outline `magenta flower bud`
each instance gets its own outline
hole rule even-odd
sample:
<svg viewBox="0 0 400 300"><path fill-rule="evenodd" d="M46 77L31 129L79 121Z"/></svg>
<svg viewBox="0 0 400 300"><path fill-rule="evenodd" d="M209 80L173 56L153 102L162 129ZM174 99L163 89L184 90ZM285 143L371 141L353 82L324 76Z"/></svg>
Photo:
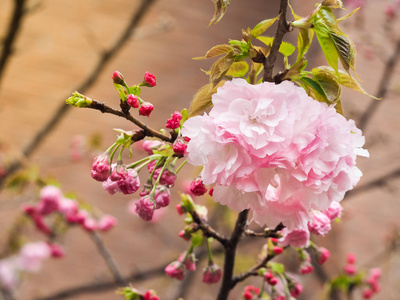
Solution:
<svg viewBox="0 0 400 300"><path fill-rule="evenodd" d="M303 289L302 285L298 283L297 282L294 286L290 286L289 288L291 296L296 298L297 297L299 296Z"/></svg>
<svg viewBox="0 0 400 300"><path fill-rule="evenodd" d="M317 252L317 260L319 264L321 264L325 263L330 256L330 254L329 250L323 247L320 247Z"/></svg>
<svg viewBox="0 0 400 300"><path fill-rule="evenodd" d="M207 188L204 185L201 179L196 179L198 180L193 180L190 186L190 191L193 195L197 196L201 196L205 194L207 192Z"/></svg>
<svg viewBox="0 0 400 300"><path fill-rule="evenodd" d="M153 217L155 208L153 202L149 196L145 196L141 198L135 204L135 213L139 215L139 217L146 221L151 221Z"/></svg>
<svg viewBox="0 0 400 300"><path fill-rule="evenodd" d="M132 94L128 94L127 98L127 102L130 106L134 108L138 108L140 104L138 97Z"/></svg>
<svg viewBox="0 0 400 300"><path fill-rule="evenodd" d="M212 198L214 190L214 189L213 185L209 190L208 193Z"/></svg>
<svg viewBox="0 0 400 300"><path fill-rule="evenodd" d="M149 116L153 110L154 108L154 107L151 103L147 102L144 102L141 106L139 110L139 115L144 116L150 117Z"/></svg>
<svg viewBox="0 0 400 300"><path fill-rule="evenodd" d="M146 70L144 77L144 82L153 87L156 86L156 80L155 76L151 73L147 71Z"/></svg>
<svg viewBox="0 0 400 300"><path fill-rule="evenodd" d="M79 210L77 213L69 215L66 215L66 220L70 223L76 223L83 224L88 216L88 215L87 211L83 210Z"/></svg>
<svg viewBox="0 0 400 300"><path fill-rule="evenodd" d="M187 144L186 144L178 141L173 144L173 150L176 154L180 155L184 155L186 151L187 147Z"/></svg>
<svg viewBox="0 0 400 300"><path fill-rule="evenodd" d="M274 277L272 278L267 282L272 286L274 286L278 283L278 279Z"/></svg>
<svg viewBox="0 0 400 300"><path fill-rule="evenodd" d="M363 291L363 298L365 299L369 299L373 296L374 292L370 289L366 289L368 290Z"/></svg>
<svg viewBox="0 0 400 300"><path fill-rule="evenodd" d="M165 268L165 271L166 275L172 278L175 278L179 280L183 280L184 276L185 276L184 271L185 271L184 266L181 262L177 261L175 261L171 263Z"/></svg>
<svg viewBox="0 0 400 300"><path fill-rule="evenodd" d="M120 190L123 194L131 194L136 192L140 187L140 180L136 170L132 169L129 169L125 174L124 178L117 181L118 186Z"/></svg>
<svg viewBox="0 0 400 300"><path fill-rule="evenodd" d="M180 127L180 122L182 119L182 114L180 112L176 111L175 111L173 115L167 120L166 125L165 127L168 128L172 129L176 129Z"/></svg>
<svg viewBox="0 0 400 300"><path fill-rule="evenodd" d="M124 166L120 165L116 165L113 169L111 174L109 178L113 181L117 181L125 179L125 178L128 174L127 175L127 171Z"/></svg>
<svg viewBox="0 0 400 300"><path fill-rule="evenodd" d="M36 205L36 210L39 214L46 215L50 214L55 211L59 210L59 204L63 197L62 192L57 187L53 186L46 186L41 190L40 195L40 202Z"/></svg>
<svg viewBox="0 0 400 300"><path fill-rule="evenodd" d="M92 178L98 181L105 181L109 177L111 168L110 168L108 155L106 154L102 154L95 158L94 163L93 161L91 173Z"/></svg>
<svg viewBox="0 0 400 300"><path fill-rule="evenodd" d="M178 260L179 261L185 264L185 266L186 270L193 271L197 270L196 269L196 264L195 264L197 260L194 253L189 254L184 262L183 259L185 258L186 252L185 252L183 253L182 253Z"/></svg>
<svg viewBox="0 0 400 300"><path fill-rule="evenodd" d="M313 272L314 268L310 263L310 262L307 261L307 262L302 263L300 267L300 273L304 275L304 274L308 274Z"/></svg>
<svg viewBox="0 0 400 300"><path fill-rule="evenodd" d="M50 229L46 224L43 219L42 215L40 215L36 213L35 212L32 216L32 218L35 224L35 226L38 230L47 235L51 235L51 233L52 233Z"/></svg>
<svg viewBox="0 0 400 300"><path fill-rule="evenodd" d="M184 240L189 241L191 238L191 233L184 230L181 230L179 233L179 237L183 238Z"/></svg>
<svg viewBox="0 0 400 300"><path fill-rule="evenodd" d="M36 207L34 205L24 204L23 204L21 208L22 210L26 215L31 216L35 213L36 213Z"/></svg>
<svg viewBox="0 0 400 300"><path fill-rule="evenodd" d="M167 169L165 169L161 176L160 180L160 184L171 187L173 186L176 179L176 174L172 172ZM158 177L162 169L163 168L158 168L154 171L153 175L153 179L156 180Z"/></svg>
<svg viewBox="0 0 400 300"><path fill-rule="evenodd" d="M278 246L276 246L273 248L273 252L277 254L281 254L283 252L283 248Z"/></svg>
<svg viewBox="0 0 400 300"><path fill-rule="evenodd" d="M114 227L117 223L117 219L110 215L104 215L99 221L97 224L97 228L102 231L105 232L109 230Z"/></svg>
<svg viewBox="0 0 400 300"><path fill-rule="evenodd" d="M156 189L155 193L155 197L156 209L157 209L168 206L170 202L170 192L168 188L164 186L157 186Z"/></svg>
<svg viewBox="0 0 400 300"><path fill-rule="evenodd" d="M119 72L118 71L114 71L111 77L114 83L117 84L122 84L124 83L124 79L123 75Z"/></svg>
<svg viewBox="0 0 400 300"><path fill-rule="evenodd" d="M184 206L179 204L176 206L176 209L178 213L178 215L182 215L187 212L186 211L186 210Z"/></svg>
<svg viewBox="0 0 400 300"><path fill-rule="evenodd" d="M48 244L49 248L50 248L51 256L55 258L60 258L64 257L65 254L64 251L61 246L54 244Z"/></svg>
<svg viewBox="0 0 400 300"><path fill-rule="evenodd" d="M218 265L214 264L210 264L205 268L203 273L203 277L202 281L207 284L214 284L220 281L222 274L221 270Z"/></svg>

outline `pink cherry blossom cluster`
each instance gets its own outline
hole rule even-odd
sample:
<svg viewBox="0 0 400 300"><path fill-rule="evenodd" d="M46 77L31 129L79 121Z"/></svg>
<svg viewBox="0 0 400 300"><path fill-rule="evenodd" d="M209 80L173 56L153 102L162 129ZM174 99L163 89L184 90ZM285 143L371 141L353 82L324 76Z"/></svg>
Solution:
<svg viewBox="0 0 400 300"><path fill-rule="evenodd" d="M172 278L175 278L179 280L183 280L185 273L186 270L191 271L195 271L196 269L196 260L194 253L187 254L185 251L184 253L182 253L178 260L174 261L168 265L165 269L165 271L166 275Z"/></svg>
<svg viewBox="0 0 400 300"><path fill-rule="evenodd" d="M116 225L117 220L113 217L109 215L104 215L98 222L85 210L80 209L78 203L71 199L65 197L60 189L51 185L43 187L40 193L40 201L34 204L25 204L22 208L26 215L30 217L38 230L47 235L51 235L52 233L51 227L47 224L46 219L50 219L51 215L55 213L62 214L68 224L77 224L86 230L93 231L97 229L103 231L107 231Z"/></svg>
<svg viewBox="0 0 400 300"><path fill-rule="evenodd" d="M5 258L0 260L0 285L4 288L11 290L17 287L21 272L37 272L41 267L42 261L50 257L58 258L63 257L64 253L61 247L55 244L50 244L43 242L31 242L24 245L17 255Z"/></svg>
<svg viewBox="0 0 400 300"><path fill-rule="evenodd" d="M209 113L191 118L184 123L182 135L190 138L185 156L189 163L203 167L200 177L204 183L214 185L213 199L237 211L249 209L253 212L253 220L260 224L275 227L282 222L289 232L295 230L304 231L303 235L309 235L308 223L314 232L325 235L329 227L326 218L317 213L329 209L332 203L341 201L346 193L358 182L362 174L355 165L357 155L368 156L368 152L362 148L364 139L352 120L348 121L331 106L317 101L308 96L303 89L286 80L278 85L266 82L255 85L248 84L244 79L234 79L218 89L212 97L213 107Z"/></svg>

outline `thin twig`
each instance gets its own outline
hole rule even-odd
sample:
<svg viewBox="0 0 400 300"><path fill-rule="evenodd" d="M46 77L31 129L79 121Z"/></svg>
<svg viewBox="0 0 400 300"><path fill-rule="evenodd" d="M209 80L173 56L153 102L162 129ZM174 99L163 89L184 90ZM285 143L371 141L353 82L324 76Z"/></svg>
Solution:
<svg viewBox="0 0 400 300"><path fill-rule="evenodd" d="M376 97L379 98L384 98L387 93L389 84L394 72L395 67L400 57L400 39L399 39L396 46L395 50L393 54L387 62L385 66L384 72L381 79ZM369 122L373 115L377 110L378 106L383 100L378 101L373 99L368 107L361 117L359 121L358 127L364 132Z"/></svg>
<svg viewBox="0 0 400 300"><path fill-rule="evenodd" d="M196 223L203 232L206 237L212 237L218 241L225 247L228 243L229 242L227 238L224 237L216 231L209 225L201 220L201 219L197 212L194 210L191 214L194 222Z"/></svg>
<svg viewBox="0 0 400 300"><path fill-rule="evenodd" d="M235 227L232 233L231 237L226 245L224 245L225 253L224 267L222 283L217 299L218 300L227 300L229 293L234 286L233 277L233 272L235 261L236 252L237 246L242 235L246 224L249 211L245 210L240 212L236 221Z"/></svg>
<svg viewBox="0 0 400 300"><path fill-rule="evenodd" d="M14 0L14 8L13 15L10 22L7 33L6 37L4 39L2 47L2 52L0 58L0 84L8 62L9 62L9 57L13 54L14 50L14 44L20 30L24 15L25 15L25 8L26 0Z"/></svg>
<svg viewBox="0 0 400 300"><path fill-rule="evenodd" d="M113 275L115 281L118 285L123 286L127 284L123 277L115 260L111 254L105 246L101 238L97 232L93 231L94 232L90 232L90 236L96 245L97 248L101 256L102 256L111 272Z"/></svg>
<svg viewBox="0 0 400 300"><path fill-rule="evenodd" d="M110 47L107 51L104 51L94 69L84 81L75 89L82 93L83 93L95 83L102 71L110 60L115 57L127 42L131 36L134 30L151 6L157 0L142 0L142 1L139 7L133 14L131 20L114 45ZM55 127L62 119L69 110L70 106L65 104L65 99L69 97L69 95L63 99L60 106L51 118L35 135L22 152L24 157L28 158L38 147L44 139ZM0 189L2 186L6 178L22 167L23 163L19 160L11 164L4 173L5 174L0 175Z"/></svg>
<svg viewBox="0 0 400 300"><path fill-rule="evenodd" d="M96 101L97 100L92 100L92 101L91 105L85 108L89 108L101 111L103 113L107 113L122 117L130 121L142 129L143 129L145 136L153 137L157 137L161 140L168 142L173 142L173 138L171 137L166 136L160 132L157 131L149 127L145 124L132 116L129 112L125 113L123 111L119 111L112 108L108 106L104 103Z"/></svg>
<svg viewBox="0 0 400 300"><path fill-rule="evenodd" d="M283 40L283 36L289 31L289 26L286 17L288 6L288 0L281 0L280 7L280 14L279 21L274 40L272 45L271 50L264 64L264 68L263 81L270 82L274 81L272 76L273 70L279 50L281 44Z"/></svg>

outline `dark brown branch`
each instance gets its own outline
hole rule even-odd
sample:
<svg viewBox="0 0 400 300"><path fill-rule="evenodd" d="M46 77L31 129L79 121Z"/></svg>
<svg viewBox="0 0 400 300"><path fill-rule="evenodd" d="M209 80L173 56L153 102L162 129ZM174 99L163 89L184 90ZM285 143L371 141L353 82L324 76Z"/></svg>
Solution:
<svg viewBox="0 0 400 300"><path fill-rule="evenodd" d="M107 113L122 117L130 121L142 129L143 129L145 136L153 137L157 137L161 140L168 142L173 142L172 137L165 136L165 135L149 127L145 124L132 116L128 111L126 112L116 110L108 106L101 102L95 101L97 100L92 100L92 104L85 108L89 108L101 111L103 113Z"/></svg>
<svg viewBox="0 0 400 300"><path fill-rule="evenodd" d="M123 278L115 260L112 256L111 254L105 246L101 238L98 233L93 231L94 232L90 232L90 236L95 244L101 256L102 256L111 272L114 278L115 283L119 285L119 286L123 286L127 284L125 280Z"/></svg>
<svg viewBox="0 0 400 300"><path fill-rule="evenodd" d="M235 261L236 252L237 246L242 235L246 224L249 211L245 210L240 212L238 217L236 221L235 227L232 233L231 237L228 242L224 247L225 251L225 255L223 275L222 284L218 295L217 300L227 300L229 293L234 286L233 276L233 272Z"/></svg>
<svg viewBox="0 0 400 300"><path fill-rule="evenodd" d="M389 84L394 72L395 67L400 57L400 39L399 39L396 46L395 50L393 54L387 62L381 79L376 97L379 98L384 98L387 93ZM383 100L378 101L373 99L368 107L361 117L359 121L358 127L363 131L365 130L367 126L369 121L377 110L378 106Z"/></svg>
<svg viewBox="0 0 400 300"><path fill-rule="evenodd" d="M199 229L201 229L206 237L212 237L218 241L225 247L229 243L228 239L224 237L216 231L209 225L208 224L203 222L200 217L195 210L191 213L194 222L198 225Z"/></svg>
<svg viewBox="0 0 400 300"><path fill-rule="evenodd" d="M271 50L264 64L264 70L263 81L272 82L274 81L272 76L273 70L276 60L279 49L283 40L284 35L289 31L289 26L286 17L288 6L288 0L281 0L280 7L280 16L274 40L272 45Z"/></svg>
<svg viewBox="0 0 400 300"><path fill-rule="evenodd" d="M107 50L103 52L96 66L86 79L75 89L82 93L84 93L95 83L102 71L112 58L116 56L130 38L134 30L151 6L157 0L142 0L140 6L133 14L131 20L114 45ZM27 158L31 156L32 154L38 147L44 139L55 127L62 119L69 110L70 106L65 104L64 99L69 98L69 94L67 97L63 98L62 103L51 118L36 134L28 144L24 150L23 148L23 155ZM5 179L23 166L23 164L21 160L13 162L0 177L0 189L3 184Z"/></svg>
<svg viewBox="0 0 400 300"><path fill-rule="evenodd" d="M9 61L9 57L13 54L14 50L14 44L20 30L26 8L25 5L27 0L14 0L14 9L12 17L8 28L6 37L4 39L2 47L2 52L0 58L0 85L7 65Z"/></svg>

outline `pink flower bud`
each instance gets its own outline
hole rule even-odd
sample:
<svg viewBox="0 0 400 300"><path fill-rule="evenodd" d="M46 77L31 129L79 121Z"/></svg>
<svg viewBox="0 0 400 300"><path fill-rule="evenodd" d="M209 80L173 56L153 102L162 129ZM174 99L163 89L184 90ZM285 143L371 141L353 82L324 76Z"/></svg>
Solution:
<svg viewBox="0 0 400 300"><path fill-rule="evenodd" d="M208 194L212 197L213 196L214 188L215 187L211 187L208 192Z"/></svg>
<svg viewBox="0 0 400 300"><path fill-rule="evenodd" d="M182 263L178 261L174 261L165 268L165 271L166 275L172 278L175 278L179 280L183 280L185 274L184 273L184 267Z"/></svg>
<svg viewBox="0 0 400 300"><path fill-rule="evenodd" d="M303 289L302 285L298 283L297 282L294 286L290 286L289 288L291 296L296 298L297 297L299 296Z"/></svg>
<svg viewBox="0 0 400 300"><path fill-rule="evenodd" d="M118 187L123 194L131 194L136 192L140 187L140 180L136 170L134 169L127 169L129 170L125 173L125 177L117 181Z"/></svg>
<svg viewBox="0 0 400 300"><path fill-rule="evenodd" d="M118 71L114 71L111 77L114 83L117 84L122 84L124 83L124 79L123 75L119 72Z"/></svg>
<svg viewBox="0 0 400 300"><path fill-rule="evenodd" d="M109 194L113 195L117 192L121 192L118 185L117 181L112 181L111 178L106 179L108 180L102 182L103 189L109 193Z"/></svg>
<svg viewBox="0 0 400 300"><path fill-rule="evenodd" d="M363 298L365 299L369 299L373 296L374 292L370 289L366 289L368 290L363 291Z"/></svg>
<svg viewBox="0 0 400 300"><path fill-rule="evenodd" d="M156 86L156 80L155 76L151 73L147 71L146 70L144 77L144 81L149 85L153 87Z"/></svg>
<svg viewBox="0 0 400 300"><path fill-rule="evenodd" d="M89 231L93 231L97 229L97 224L95 220L92 218L88 217L83 221L82 225L85 230Z"/></svg>
<svg viewBox="0 0 400 300"><path fill-rule="evenodd" d="M355 265L349 264L345 266L345 272L350 275L351 275L355 274L356 270L356 269Z"/></svg>
<svg viewBox="0 0 400 300"><path fill-rule="evenodd" d="M116 165L113 169L111 174L109 178L113 181L117 181L125 179L126 176L128 175L124 165Z"/></svg>
<svg viewBox="0 0 400 300"><path fill-rule="evenodd" d="M197 260L195 257L194 253L189 254L184 262L183 259L185 258L186 252L185 252L179 257L178 261L179 261L185 264L185 266L186 270L193 271L197 270L196 269L196 264L195 264Z"/></svg>
<svg viewBox="0 0 400 300"><path fill-rule="evenodd" d="M88 216L88 215L87 211L83 210L79 210L78 212L74 214L66 215L66 220L70 223L76 223L83 224Z"/></svg>
<svg viewBox="0 0 400 300"><path fill-rule="evenodd" d="M264 280L268 282L273 278L273 274L270 269L269 271L268 269L268 271L264 273Z"/></svg>
<svg viewBox="0 0 400 300"><path fill-rule="evenodd" d="M65 254L64 251L61 246L54 244L48 244L49 247L51 252L51 256L55 258L60 258L64 257Z"/></svg>
<svg viewBox="0 0 400 300"><path fill-rule="evenodd" d="M59 210L59 202L62 200L63 196L61 190L54 186L46 186L41 190L40 195L40 202L37 204L36 209L39 214L46 215L50 214L55 211Z"/></svg>
<svg viewBox="0 0 400 300"><path fill-rule="evenodd" d="M36 207L34 205L24 204L23 204L21 208L22 208L22 209L25 214L30 216L34 214L35 212L36 214Z"/></svg>
<svg viewBox="0 0 400 300"><path fill-rule="evenodd" d="M203 273L203 277L202 281L207 284L214 284L220 281L222 274L221 270L218 265L214 264L210 264L204 269Z"/></svg>
<svg viewBox="0 0 400 300"><path fill-rule="evenodd" d="M23 270L34 272L38 271L40 269L42 261L47 258L49 258L51 254L51 250L48 244L44 242L36 242L32 243L28 243L24 245L19 254L18 261L19 259L20 268Z"/></svg>
<svg viewBox="0 0 400 300"><path fill-rule="evenodd" d="M184 143L178 141L173 144L173 150L176 154L180 155L184 155L186 151L187 147L188 146Z"/></svg>
<svg viewBox="0 0 400 300"><path fill-rule="evenodd" d="M166 168L162 174L160 180L160 184L171 187L173 186L176 179L176 174L172 172ZM162 169L162 167L157 167L153 174L153 179L156 180L157 180ZM148 169L150 173L152 172L156 163L155 161L152 162L148 164Z"/></svg>
<svg viewBox="0 0 400 300"><path fill-rule="evenodd" d="M274 253L279 254L281 254L283 252L283 248L278 246L275 246L273 249Z"/></svg>
<svg viewBox="0 0 400 300"><path fill-rule="evenodd" d="M300 269L300 273L304 275L304 274L308 274L313 272L314 268L309 262L304 262L303 264L302 262Z"/></svg>
<svg viewBox="0 0 400 300"><path fill-rule="evenodd" d="M60 201L59 206L59 211L65 215L73 215L77 213L79 209L78 204L73 200L66 198L64 198Z"/></svg>
<svg viewBox="0 0 400 300"><path fill-rule="evenodd" d="M145 116L149 117L154 108L154 106L152 104L148 102L144 102L141 106L139 110L139 115L144 116Z"/></svg>
<svg viewBox="0 0 400 300"><path fill-rule="evenodd" d="M325 214L321 212L317 211L313 211L311 214L311 218L312 218L308 223L308 228L311 234L312 233L318 235L324 236L331 230L331 226L330 222L331 222L330 218Z"/></svg>
<svg viewBox="0 0 400 300"><path fill-rule="evenodd" d="M190 191L193 195L197 196L201 196L205 194L207 192L207 188L204 185L201 179L193 180L190 186Z"/></svg>
<svg viewBox="0 0 400 300"><path fill-rule="evenodd" d="M182 215L187 212L186 211L186 210L184 206L179 204L176 206L176 209L178 213L178 215Z"/></svg>
<svg viewBox="0 0 400 300"><path fill-rule="evenodd" d="M349 253L347 256L347 263L350 264L355 264L356 260L356 256L352 253Z"/></svg>
<svg viewBox="0 0 400 300"><path fill-rule="evenodd" d="M130 106L134 108L138 108L140 104L138 97L132 94L128 94L127 98L127 102Z"/></svg>
<svg viewBox="0 0 400 300"><path fill-rule="evenodd" d="M341 217L341 213L343 209L339 202L333 201L330 206L327 210L323 211L324 214L328 216L331 221L336 220L334 219L339 218Z"/></svg>
<svg viewBox="0 0 400 300"><path fill-rule="evenodd" d="M179 233L179 237L183 238L184 240L189 241L191 237L191 233L189 232L184 231L186 230L181 230Z"/></svg>
<svg viewBox="0 0 400 300"><path fill-rule="evenodd" d="M106 181L110 174L110 167L108 159L108 155L104 154L100 155L101 156L96 157L93 163L91 173L92 178L98 181Z"/></svg>
<svg viewBox="0 0 400 300"><path fill-rule="evenodd" d="M110 215L104 215L99 221L97 224L98 229L104 232L108 231L109 230L115 226L117 222L117 219Z"/></svg>
<svg viewBox="0 0 400 300"><path fill-rule="evenodd" d="M387 4L385 9L385 13L388 18L393 19L396 17L396 10L394 6L395 5L389 4Z"/></svg>
<svg viewBox="0 0 400 300"><path fill-rule="evenodd" d="M274 286L278 283L278 279L274 277L272 278L267 282L272 286Z"/></svg>
<svg viewBox="0 0 400 300"><path fill-rule="evenodd" d="M168 206L170 202L170 193L169 189L164 186L157 186L156 188L155 197L156 209L157 209Z"/></svg>
<svg viewBox="0 0 400 300"><path fill-rule="evenodd" d="M155 208L153 202L149 196L145 196L141 198L140 199L140 200L135 203L136 207L135 208L135 213L139 215L139 217L146 221L151 221L153 217Z"/></svg>
<svg viewBox="0 0 400 300"><path fill-rule="evenodd" d="M182 119L182 114L180 112L176 111L175 111L171 118L167 120L166 125L165 127L168 128L172 129L176 129L180 127L180 122Z"/></svg>
<svg viewBox="0 0 400 300"><path fill-rule="evenodd" d="M323 247L321 247L318 249L317 256L317 260L319 264L321 264L325 263L330 256L330 254L329 250Z"/></svg>

